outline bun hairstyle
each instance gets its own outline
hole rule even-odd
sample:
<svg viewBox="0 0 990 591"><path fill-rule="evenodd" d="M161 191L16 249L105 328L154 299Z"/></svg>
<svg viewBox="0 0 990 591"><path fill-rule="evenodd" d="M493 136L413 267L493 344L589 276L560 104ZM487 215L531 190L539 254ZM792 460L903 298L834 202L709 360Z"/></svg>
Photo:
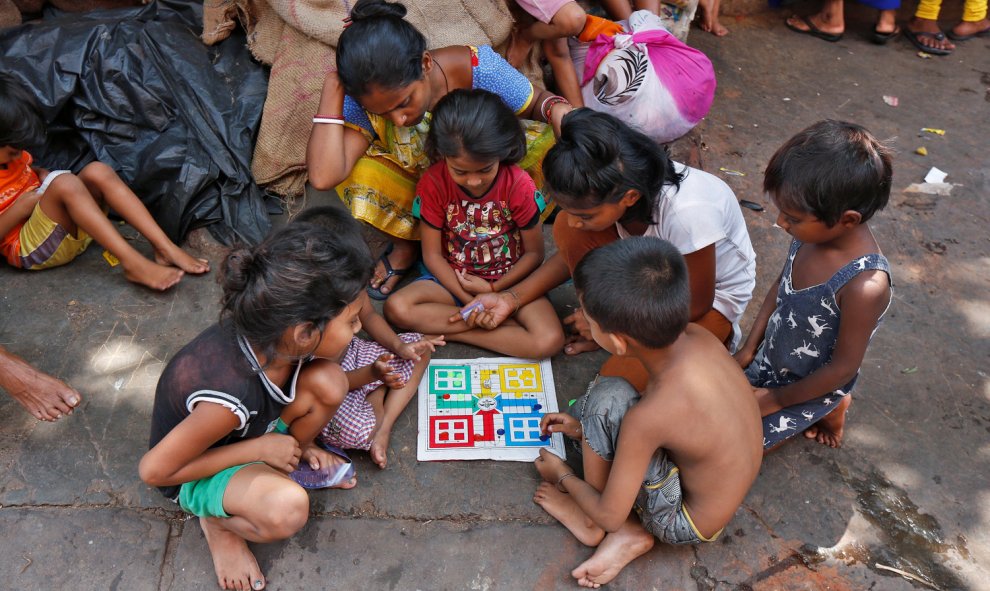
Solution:
<svg viewBox="0 0 990 591"><path fill-rule="evenodd" d="M388 2L384 0L359 0L353 7L350 14L351 23L339 37L336 55L338 75L346 93L355 98L366 95L372 86L388 89L400 88L423 78L422 57L427 48L425 37L412 25L403 19L407 12L405 6L397 2Z"/></svg>
<svg viewBox="0 0 990 591"><path fill-rule="evenodd" d="M639 192L640 198L626 213L622 220L651 223L656 201L665 184L679 187L682 177L675 170L665 148L647 136L611 115L586 108L572 110L563 118L560 136L543 161L544 182L548 192L564 208L588 209L607 203L616 203L631 189Z"/></svg>
<svg viewBox="0 0 990 591"><path fill-rule="evenodd" d="M367 249L356 249L350 240L340 240L319 224L294 222L274 232L254 248L240 246L232 249L223 262L219 280L222 286L221 319L227 321L269 360L277 356L277 347L286 329L300 324L311 323L322 333L326 325L361 294L371 276L373 261Z"/></svg>

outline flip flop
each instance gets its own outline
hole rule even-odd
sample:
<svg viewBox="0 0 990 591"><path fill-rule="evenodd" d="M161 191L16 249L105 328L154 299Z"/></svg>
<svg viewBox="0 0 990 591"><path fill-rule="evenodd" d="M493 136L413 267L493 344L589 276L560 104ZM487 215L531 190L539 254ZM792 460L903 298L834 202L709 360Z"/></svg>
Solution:
<svg viewBox="0 0 990 591"><path fill-rule="evenodd" d="M903 32L904 36L921 51L932 55L943 56L950 55L953 51L944 49L926 46L920 41L919 37L929 37L941 42L946 38L944 32L935 33L924 31L915 32L905 27Z"/></svg>
<svg viewBox="0 0 990 591"><path fill-rule="evenodd" d="M394 245L390 243L380 256L378 260L382 262L386 272L378 288L368 286L367 291L370 297L376 300L385 301L394 290L394 288L387 293L381 291L381 287L391 278L397 276L400 280L414 268L415 264L405 268L399 269L393 268L387 256L393 251Z"/></svg>
<svg viewBox="0 0 990 591"><path fill-rule="evenodd" d="M798 19L805 24L808 28L807 30L798 28L790 23L789 20L785 20L785 25L791 30L798 33L810 35L816 37L825 41L834 43L840 41L843 37L843 33L833 34L825 32L819 29L811 22L810 18L803 16L797 16Z"/></svg>
<svg viewBox="0 0 990 591"><path fill-rule="evenodd" d="M949 39L956 41L965 41L970 40L974 38L981 38L990 36L990 29L986 29L982 31L969 35L956 35L951 28L946 34Z"/></svg>
<svg viewBox="0 0 990 591"><path fill-rule="evenodd" d="M881 32L874 29L871 36L871 41L875 44L880 45L884 45L899 35L901 32L901 27L896 24L894 30L889 32Z"/></svg>
<svg viewBox="0 0 990 591"><path fill-rule="evenodd" d="M329 467L313 470L308 463L301 463L296 470L289 474L290 478L305 489L318 489L334 487L349 481L355 476L355 470L352 462L348 455L340 448L321 442L316 442L320 447L346 460L346 462Z"/></svg>

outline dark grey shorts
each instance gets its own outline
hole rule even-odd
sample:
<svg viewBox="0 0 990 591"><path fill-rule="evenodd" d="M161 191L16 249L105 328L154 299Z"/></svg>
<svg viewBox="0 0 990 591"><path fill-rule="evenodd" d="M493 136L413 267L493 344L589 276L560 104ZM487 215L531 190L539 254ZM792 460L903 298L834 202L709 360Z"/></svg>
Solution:
<svg viewBox="0 0 990 591"><path fill-rule="evenodd" d="M634 506L645 529L662 541L671 544L684 544L714 541L719 533L707 540L698 533L684 507L678 468L661 449L656 452L652 458ZM585 441L594 453L609 462L614 460L622 420L626 413L639 399L639 394L628 382L620 378L599 376L591 385L586 393L568 411L581 422Z"/></svg>

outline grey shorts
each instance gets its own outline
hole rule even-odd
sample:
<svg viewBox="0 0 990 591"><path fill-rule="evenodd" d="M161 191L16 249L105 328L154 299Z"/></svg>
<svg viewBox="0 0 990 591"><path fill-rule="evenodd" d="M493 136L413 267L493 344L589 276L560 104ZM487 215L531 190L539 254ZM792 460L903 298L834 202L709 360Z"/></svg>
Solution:
<svg viewBox="0 0 990 591"><path fill-rule="evenodd" d="M683 505L683 499L678 468L661 449L656 452L650 462L634 506L645 529L667 544L686 544L715 541L721 531L710 538L701 537ZM570 407L569 412L581 422L585 441L594 453L609 462L614 460L622 420L626 413L639 399L639 394L628 382L620 378L599 376L590 386L586 394Z"/></svg>

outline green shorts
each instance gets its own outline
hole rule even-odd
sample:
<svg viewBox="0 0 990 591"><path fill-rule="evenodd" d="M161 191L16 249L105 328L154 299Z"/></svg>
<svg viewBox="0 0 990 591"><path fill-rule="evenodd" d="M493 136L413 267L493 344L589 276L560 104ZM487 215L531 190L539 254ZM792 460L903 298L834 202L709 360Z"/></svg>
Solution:
<svg viewBox="0 0 990 591"><path fill-rule="evenodd" d="M249 465L264 462L252 462L244 464L232 466L212 476L181 484L178 502L182 509L187 512L200 517L213 517L230 518L223 508L223 497L230 480L238 471ZM279 418L275 431L281 433L287 433L289 427Z"/></svg>

